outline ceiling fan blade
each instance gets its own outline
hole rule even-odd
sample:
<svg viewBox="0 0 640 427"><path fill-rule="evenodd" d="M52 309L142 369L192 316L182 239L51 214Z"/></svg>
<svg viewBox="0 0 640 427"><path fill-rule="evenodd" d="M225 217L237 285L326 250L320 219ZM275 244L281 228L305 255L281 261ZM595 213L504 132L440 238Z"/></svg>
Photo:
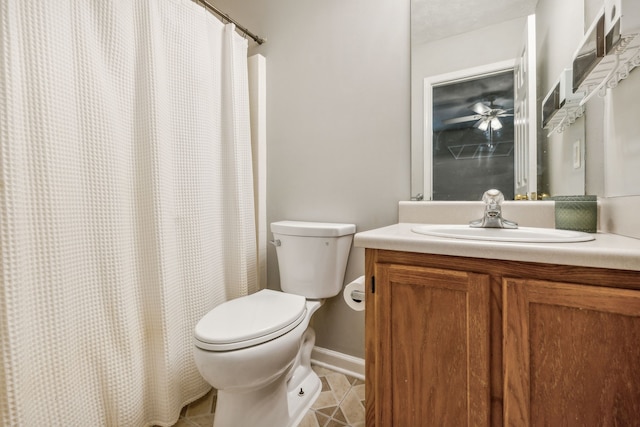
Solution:
<svg viewBox="0 0 640 427"><path fill-rule="evenodd" d="M494 117L512 117L515 115L511 114L507 114L501 113L503 114L498 114Z"/></svg>
<svg viewBox="0 0 640 427"><path fill-rule="evenodd" d="M478 114L484 115L489 113L491 112L491 108L484 104L480 102L477 102L470 107L470 109Z"/></svg>
<svg viewBox="0 0 640 427"><path fill-rule="evenodd" d="M466 116L455 118L454 118L443 120L442 124L453 124L466 122L480 119L483 116L477 115L472 115L470 116Z"/></svg>

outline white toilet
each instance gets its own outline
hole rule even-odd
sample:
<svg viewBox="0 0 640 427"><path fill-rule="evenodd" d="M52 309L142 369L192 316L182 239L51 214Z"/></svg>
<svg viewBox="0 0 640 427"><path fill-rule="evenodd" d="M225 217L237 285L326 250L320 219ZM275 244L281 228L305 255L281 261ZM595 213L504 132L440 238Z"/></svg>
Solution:
<svg viewBox="0 0 640 427"><path fill-rule="evenodd" d="M283 221L271 223L277 254L282 292L265 289L250 295L226 302L213 309L200 320L195 329L194 359L201 375L219 392L215 412L214 427L283 427L296 426L320 393L321 385L319 378L311 369L310 358L315 339L315 332L308 326L311 316L322 304L325 298L336 296L342 289L346 266L355 228L354 224L347 224Z"/></svg>

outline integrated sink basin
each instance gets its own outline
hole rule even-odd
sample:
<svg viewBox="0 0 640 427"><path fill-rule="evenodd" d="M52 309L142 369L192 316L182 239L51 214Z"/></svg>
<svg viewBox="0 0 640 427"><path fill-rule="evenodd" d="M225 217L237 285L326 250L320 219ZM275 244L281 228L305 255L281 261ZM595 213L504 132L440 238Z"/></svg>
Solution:
<svg viewBox="0 0 640 427"><path fill-rule="evenodd" d="M520 227L515 229L495 228L474 228L467 225L450 225L431 224L427 225L419 225L412 228L415 233L437 237L455 238L457 239L505 242L538 243L561 243L582 242L595 240L595 236L591 234L577 231L546 228Z"/></svg>

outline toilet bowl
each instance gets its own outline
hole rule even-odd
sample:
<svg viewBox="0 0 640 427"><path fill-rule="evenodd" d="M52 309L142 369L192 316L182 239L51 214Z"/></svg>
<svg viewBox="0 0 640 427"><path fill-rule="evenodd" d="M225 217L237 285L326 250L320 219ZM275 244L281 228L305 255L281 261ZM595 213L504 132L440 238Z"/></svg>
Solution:
<svg viewBox="0 0 640 427"><path fill-rule="evenodd" d="M350 224L317 223L283 221L271 224L275 240L283 292L265 289L247 296L228 301L214 308L201 319L195 329L194 360L202 377L218 390L214 427L283 427L296 426L320 393L322 383L311 368L310 359L315 340L315 332L309 326L310 318L321 306L325 298L335 296L340 292L355 226Z"/></svg>

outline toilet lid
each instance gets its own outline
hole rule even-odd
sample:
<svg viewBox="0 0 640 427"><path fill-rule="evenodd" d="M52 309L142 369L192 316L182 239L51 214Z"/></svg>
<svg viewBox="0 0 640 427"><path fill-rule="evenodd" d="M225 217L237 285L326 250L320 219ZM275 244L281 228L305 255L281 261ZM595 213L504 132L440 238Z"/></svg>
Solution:
<svg viewBox="0 0 640 427"><path fill-rule="evenodd" d="M302 296L265 289L250 295L225 302L208 312L197 324L195 330L196 346L206 350L219 351L227 351L256 345L278 337L290 331L302 321L306 312L306 300Z"/></svg>

